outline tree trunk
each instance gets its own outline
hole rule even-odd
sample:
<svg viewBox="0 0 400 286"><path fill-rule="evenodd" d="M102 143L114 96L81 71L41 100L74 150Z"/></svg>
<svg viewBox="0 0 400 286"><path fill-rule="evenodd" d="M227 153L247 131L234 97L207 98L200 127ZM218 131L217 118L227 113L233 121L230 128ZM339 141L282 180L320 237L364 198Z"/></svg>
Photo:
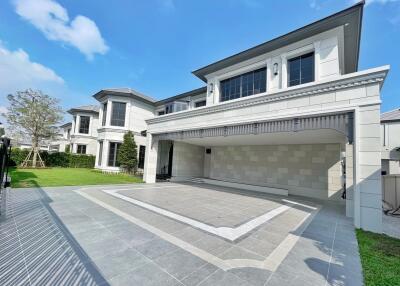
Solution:
<svg viewBox="0 0 400 286"><path fill-rule="evenodd" d="M34 140L33 143L33 152L32 167L35 168L36 168L37 164L37 147L38 145L36 140Z"/></svg>

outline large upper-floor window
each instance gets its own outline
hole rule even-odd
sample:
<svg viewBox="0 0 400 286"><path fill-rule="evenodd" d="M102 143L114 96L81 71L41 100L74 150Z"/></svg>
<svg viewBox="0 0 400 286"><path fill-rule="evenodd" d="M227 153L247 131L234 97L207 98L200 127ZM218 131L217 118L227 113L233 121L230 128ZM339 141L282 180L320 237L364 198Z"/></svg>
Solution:
<svg viewBox="0 0 400 286"><path fill-rule="evenodd" d="M176 101L168 103L165 106L165 114L174 113L172 112L177 112L185 110L187 110L189 106L189 102L185 101Z"/></svg>
<svg viewBox="0 0 400 286"><path fill-rule="evenodd" d="M288 86L293 86L310 82L314 81L314 52L296 57L288 60Z"/></svg>
<svg viewBox="0 0 400 286"><path fill-rule="evenodd" d="M108 105L106 101L104 104L103 102L103 107L102 122L102 126L105 126L106 125L107 115L107 105Z"/></svg>
<svg viewBox="0 0 400 286"><path fill-rule="evenodd" d="M108 163L108 166L114 167L118 167L119 166L118 157L118 153L121 143L115 142L110 142L109 145Z"/></svg>
<svg viewBox="0 0 400 286"><path fill-rule="evenodd" d="M82 134L89 134L90 117L88 116L80 116L79 129L79 133Z"/></svg>
<svg viewBox="0 0 400 286"><path fill-rule="evenodd" d="M119 102L112 102L111 124L111 126L119 126L124 127L125 125L126 104L127 103Z"/></svg>
<svg viewBox="0 0 400 286"><path fill-rule="evenodd" d="M248 96L256 94L266 92L266 68L262 68L257 70L253 71L237 76L224 80L220 82L221 96L221 101L225 101Z"/></svg>

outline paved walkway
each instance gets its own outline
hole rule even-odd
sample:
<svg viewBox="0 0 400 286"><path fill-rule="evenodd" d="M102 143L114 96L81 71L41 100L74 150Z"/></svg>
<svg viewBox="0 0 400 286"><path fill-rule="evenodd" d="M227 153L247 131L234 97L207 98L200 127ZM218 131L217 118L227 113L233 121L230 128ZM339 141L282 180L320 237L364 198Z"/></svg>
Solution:
<svg viewBox="0 0 400 286"><path fill-rule="evenodd" d="M72 187L12 190L9 194L7 216L0 221L0 285L231 285L362 285L362 277L357 245L351 221L343 216L343 205L320 202L289 197L289 203L280 197L201 185L163 184L151 185ZM244 234L232 240L198 227L199 222L214 229L227 228L235 229L247 224L252 226L261 220L262 224L244 230ZM285 210L273 217L270 213L286 205Z"/></svg>

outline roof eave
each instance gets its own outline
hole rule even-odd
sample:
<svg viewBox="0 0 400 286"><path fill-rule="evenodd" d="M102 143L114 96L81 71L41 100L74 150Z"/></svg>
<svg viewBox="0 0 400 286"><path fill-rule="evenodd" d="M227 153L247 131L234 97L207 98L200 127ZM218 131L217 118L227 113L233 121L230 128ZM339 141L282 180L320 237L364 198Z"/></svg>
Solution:
<svg viewBox="0 0 400 286"><path fill-rule="evenodd" d="M215 62L191 72L206 83L207 81L206 75L249 59L251 58L277 49L277 47L270 47L270 51L268 46L278 45L280 47L287 45L296 37L302 34L311 34L304 37L310 37L313 33L317 34L323 32L321 31L317 33L312 31L321 26L326 25L327 27L330 22L335 20L340 22L340 18L356 12L358 17L357 22L358 26L356 38L357 42L355 47L356 51L354 67L351 68L349 72L353 72L358 70L358 62L360 46L361 29L364 1L362 0L354 5L336 13L314 22L288 33L261 44ZM279 45L279 41L286 44ZM339 22L336 26L340 26ZM332 30L332 27L328 28Z"/></svg>

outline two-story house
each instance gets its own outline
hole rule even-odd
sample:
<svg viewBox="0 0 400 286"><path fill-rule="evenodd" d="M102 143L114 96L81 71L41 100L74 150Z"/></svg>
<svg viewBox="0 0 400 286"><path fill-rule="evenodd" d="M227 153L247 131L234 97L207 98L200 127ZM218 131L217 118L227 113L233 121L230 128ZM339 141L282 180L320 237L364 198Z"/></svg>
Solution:
<svg viewBox="0 0 400 286"><path fill-rule="evenodd" d="M85 154L96 155L97 147L97 139L98 135L97 130L99 123L99 107L92 105L87 105L73 108L68 111L73 117L70 135L71 144L70 153Z"/></svg>
<svg viewBox="0 0 400 286"><path fill-rule="evenodd" d="M59 135L54 140L50 142L49 147L49 151L52 152L64 152L71 148L71 136L72 124L73 123L69 122L64 124L59 127L60 131Z"/></svg>
<svg viewBox="0 0 400 286"><path fill-rule="evenodd" d="M274 39L196 70L192 73L207 85L198 93L175 97L155 103L155 117L146 120L147 139L144 172L144 180L148 183L154 183L158 174L171 176L174 181L201 177L204 182L285 195L298 195L327 200L338 200L345 197L347 215L353 217L355 226L381 233L381 196L380 91L389 70L388 66L359 71L358 66L363 9L364 1L349 8Z"/></svg>

